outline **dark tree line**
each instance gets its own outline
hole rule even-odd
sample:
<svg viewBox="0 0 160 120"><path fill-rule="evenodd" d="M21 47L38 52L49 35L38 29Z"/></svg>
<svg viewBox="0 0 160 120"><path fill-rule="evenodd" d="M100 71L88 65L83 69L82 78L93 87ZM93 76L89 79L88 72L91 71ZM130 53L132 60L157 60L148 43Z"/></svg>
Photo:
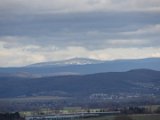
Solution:
<svg viewBox="0 0 160 120"><path fill-rule="evenodd" d="M155 110L151 110L151 108L137 107L126 107L128 108L124 108L120 110L122 114L142 114L155 113L160 114L160 107L159 107Z"/></svg>
<svg viewBox="0 0 160 120"><path fill-rule="evenodd" d="M0 113L0 120L24 120L26 119L22 118L18 112L14 113Z"/></svg>
<svg viewBox="0 0 160 120"><path fill-rule="evenodd" d="M124 114L142 114L147 112L148 111L144 108L138 107L127 107L129 108L124 108L121 112Z"/></svg>

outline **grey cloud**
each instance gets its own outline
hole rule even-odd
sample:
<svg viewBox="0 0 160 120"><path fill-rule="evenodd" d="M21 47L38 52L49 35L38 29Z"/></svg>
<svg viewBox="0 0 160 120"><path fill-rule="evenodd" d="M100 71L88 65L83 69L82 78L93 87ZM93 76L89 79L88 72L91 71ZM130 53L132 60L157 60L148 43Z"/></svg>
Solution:
<svg viewBox="0 0 160 120"><path fill-rule="evenodd" d="M69 30L70 31L80 31L97 30L97 29L101 30L105 30L112 31L116 32L117 30L122 31L123 31L125 27L127 30L131 28L129 26L140 27L147 24L155 24L159 23L160 17L159 13L138 13L134 12L130 13L117 13L111 12L113 13L100 13L72 14L67 14L55 15L51 14L43 15L38 15L32 16L34 15L15 16L11 17L11 16L6 17L0 19L1 30L1 34L17 34L21 35L26 34L36 34L40 33L47 34L48 32L52 34L53 32Z"/></svg>
<svg viewBox="0 0 160 120"><path fill-rule="evenodd" d="M156 56L159 56L160 40L159 42L160 34L160 0L132 0L132 2L129 0L81 0L77 1L73 0L31 0L33 1L25 0L0 0L0 57L3 57L5 63L9 63L7 59L15 58L15 64L19 63L23 64L25 60L27 64L28 63L39 61L46 61L52 59L53 55L58 58L71 57L79 54L84 57L89 56L94 56L94 58L107 58L106 53L110 48L110 54L109 58L112 58L112 52L117 56L119 49L123 52L124 49L124 57L126 58L130 56L127 54L128 50L135 50L139 49L148 50L147 52L143 51L146 56L151 56L152 52L156 52L157 49ZM33 53L32 57L27 61L28 55L29 57L31 53ZM150 51L150 55L148 55L148 51L153 49L156 50L154 51ZM16 62L17 55L21 60ZM12 52L16 53L14 57Z"/></svg>
<svg viewBox="0 0 160 120"><path fill-rule="evenodd" d="M44 0L31 0L33 1L27 0L28 1L24 0L1 0L0 3L0 11L4 13L4 12L10 14L28 14L28 13L32 14L36 14L55 13L68 13L87 12L93 12L98 11L102 12L111 11L160 11L160 4L159 0L131 0L133 1L127 0L81 0L77 1L73 0Z"/></svg>
<svg viewBox="0 0 160 120"><path fill-rule="evenodd" d="M83 31L87 32L88 31L100 30L102 31L109 32L113 31L113 32L126 30L131 29L130 25L134 25L139 27L149 23L154 24L158 22L160 17L159 17L158 13L144 14L143 12L142 14L133 12L123 13L104 12L104 13L99 12L95 12L93 11L89 13L79 13L61 14L31 14L37 11L32 10L35 9L41 9L41 6L45 8L46 7L47 8L51 3L52 9L50 10L58 9L57 7L56 7L58 3L59 9L64 9L71 3L75 5L79 5L77 4L79 3L75 4L75 1L71 0L67 3L63 0L51 2L48 0L44 2L41 0L34 0L31 2L22 1L16 0L6 0L4 1L0 1L2 3L0 8L2 13L0 19L0 27L1 25L0 32L1 30L0 35L6 35L33 36L38 36L42 35L47 36L59 33L67 30L68 31L79 31L77 32ZM126 0L127 1L113 0L87 0L83 1L80 5L89 5L106 3L111 4L120 4L124 3L131 4ZM16 11L26 11L22 9L26 9L26 10L27 14L23 15L22 14L18 15L16 15L12 13L7 13L7 11L11 11L10 12L14 11L14 9L19 9ZM155 2L158 3L156 0L152 1L153 5L151 6L155 6ZM137 4L137 0L133 0L135 1L133 3ZM26 8L31 8L28 6L30 6L34 9L28 9ZM81 7L81 9L86 9L82 7ZM27 10L31 10L33 12L31 12ZM52 6L53 2L55 4ZM45 11L44 9L41 11ZM146 4L147 2L143 3ZM154 18L156 17L157 19ZM128 26L126 27L123 26Z"/></svg>
<svg viewBox="0 0 160 120"><path fill-rule="evenodd" d="M137 29L146 25L151 24L158 24L160 20L160 15L155 13L103 13L88 13L84 14L80 13L82 14L67 14L55 15L51 14L43 15L38 15L32 16L34 15L20 16L16 16L10 17L12 16L5 17L0 19L0 27L1 25L0 32L1 30L0 35L27 35L31 36L48 35L46 36L51 35L58 32L68 32L66 31L73 32L71 31L76 32L84 31L82 32L92 31L96 31L96 30L100 31L113 32L117 32L122 31L120 32Z"/></svg>

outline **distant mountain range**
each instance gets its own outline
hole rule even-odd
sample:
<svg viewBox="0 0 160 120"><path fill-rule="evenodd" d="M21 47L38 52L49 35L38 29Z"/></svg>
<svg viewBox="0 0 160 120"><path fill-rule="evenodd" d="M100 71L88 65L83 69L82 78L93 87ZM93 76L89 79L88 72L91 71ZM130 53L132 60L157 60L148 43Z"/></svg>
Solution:
<svg viewBox="0 0 160 120"><path fill-rule="evenodd" d="M30 65L23 67L16 67L0 68L0 76L8 75L10 76L33 77L38 77L64 75L75 75L80 74L78 75L91 74L105 72L122 72L127 71L133 69L146 69L159 70L160 72L160 58L156 58L136 59L120 60L106 61L102 61L84 58L72 58L74 59L63 60L65 61L48 62L38 63Z"/></svg>
<svg viewBox="0 0 160 120"><path fill-rule="evenodd" d="M85 75L75 75L59 76L47 77L35 78L31 78L3 76L0 77L0 98L13 97L26 96L24 97L33 96L43 96L47 95L60 96L73 96L77 97L82 96L88 96L95 93L115 94L119 93L150 94L159 94L160 92L160 71L157 71L145 69L135 69L137 70L132 70L125 72L110 72L93 74Z"/></svg>
<svg viewBox="0 0 160 120"><path fill-rule="evenodd" d="M27 66L28 67L42 67L57 66L62 66L77 65L81 65L94 64L103 63L104 61L92 59L84 58L73 58L71 59L63 60L59 61L47 62L38 63Z"/></svg>

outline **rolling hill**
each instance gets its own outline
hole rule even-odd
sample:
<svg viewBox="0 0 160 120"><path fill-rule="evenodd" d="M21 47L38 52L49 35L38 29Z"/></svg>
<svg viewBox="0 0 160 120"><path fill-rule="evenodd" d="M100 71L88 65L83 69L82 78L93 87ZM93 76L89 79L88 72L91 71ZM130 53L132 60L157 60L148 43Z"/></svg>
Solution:
<svg viewBox="0 0 160 120"><path fill-rule="evenodd" d="M115 93L137 93L150 94L154 93L155 94L159 94L160 90L160 71L157 71L145 69L134 69L136 70L132 70L125 72L109 72L92 74L84 75L74 75L58 76L48 77L34 78L14 77L6 76L0 77L0 98L12 97L27 96L41 95L72 96L88 96L95 93L108 93L106 94Z"/></svg>

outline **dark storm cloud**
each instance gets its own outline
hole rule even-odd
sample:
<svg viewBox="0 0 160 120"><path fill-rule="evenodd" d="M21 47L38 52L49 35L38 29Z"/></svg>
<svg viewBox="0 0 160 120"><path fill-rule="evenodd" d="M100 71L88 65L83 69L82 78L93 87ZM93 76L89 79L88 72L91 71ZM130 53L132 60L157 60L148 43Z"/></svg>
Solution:
<svg viewBox="0 0 160 120"><path fill-rule="evenodd" d="M158 23L159 25L160 17L159 13L148 13L126 12L111 12L113 13L105 12L96 12L92 13L83 13L75 14L77 13L67 14L56 14L34 15L6 16L0 19L0 36L18 36L21 38L25 37L29 39L20 39L16 41L22 44L29 44L50 45L51 43L60 46L67 46L72 45L72 46L76 45L94 49L99 48L110 47L118 47L112 43L112 46L106 41L117 40L135 40L139 39L139 41L144 41L149 40L153 41L151 45L154 45L154 41L158 40L159 34L156 30L152 33L148 33L144 32L140 33L135 33L140 29L144 29L148 26L156 26ZM125 44L119 47L133 47L130 45ZM141 45L135 44L139 47L147 46L147 44L139 44ZM151 46L150 42L148 45ZM135 47L135 45L132 46Z"/></svg>
<svg viewBox="0 0 160 120"><path fill-rule="evenodd" d="M53 33L66 31L77 32L83 32L99 30L99 31L114 32L135 30L145 25L152 24L159 24L160 18L160 17L159 13L147 13L134 13L127 12L123 13L91 13L67 14L53 15L55 14L39 15L26 15L16 16L10 17L10 16L0 19L1 31L1 35L27 35L32 36L44 34L45 35L52 35Z"/></svg>

